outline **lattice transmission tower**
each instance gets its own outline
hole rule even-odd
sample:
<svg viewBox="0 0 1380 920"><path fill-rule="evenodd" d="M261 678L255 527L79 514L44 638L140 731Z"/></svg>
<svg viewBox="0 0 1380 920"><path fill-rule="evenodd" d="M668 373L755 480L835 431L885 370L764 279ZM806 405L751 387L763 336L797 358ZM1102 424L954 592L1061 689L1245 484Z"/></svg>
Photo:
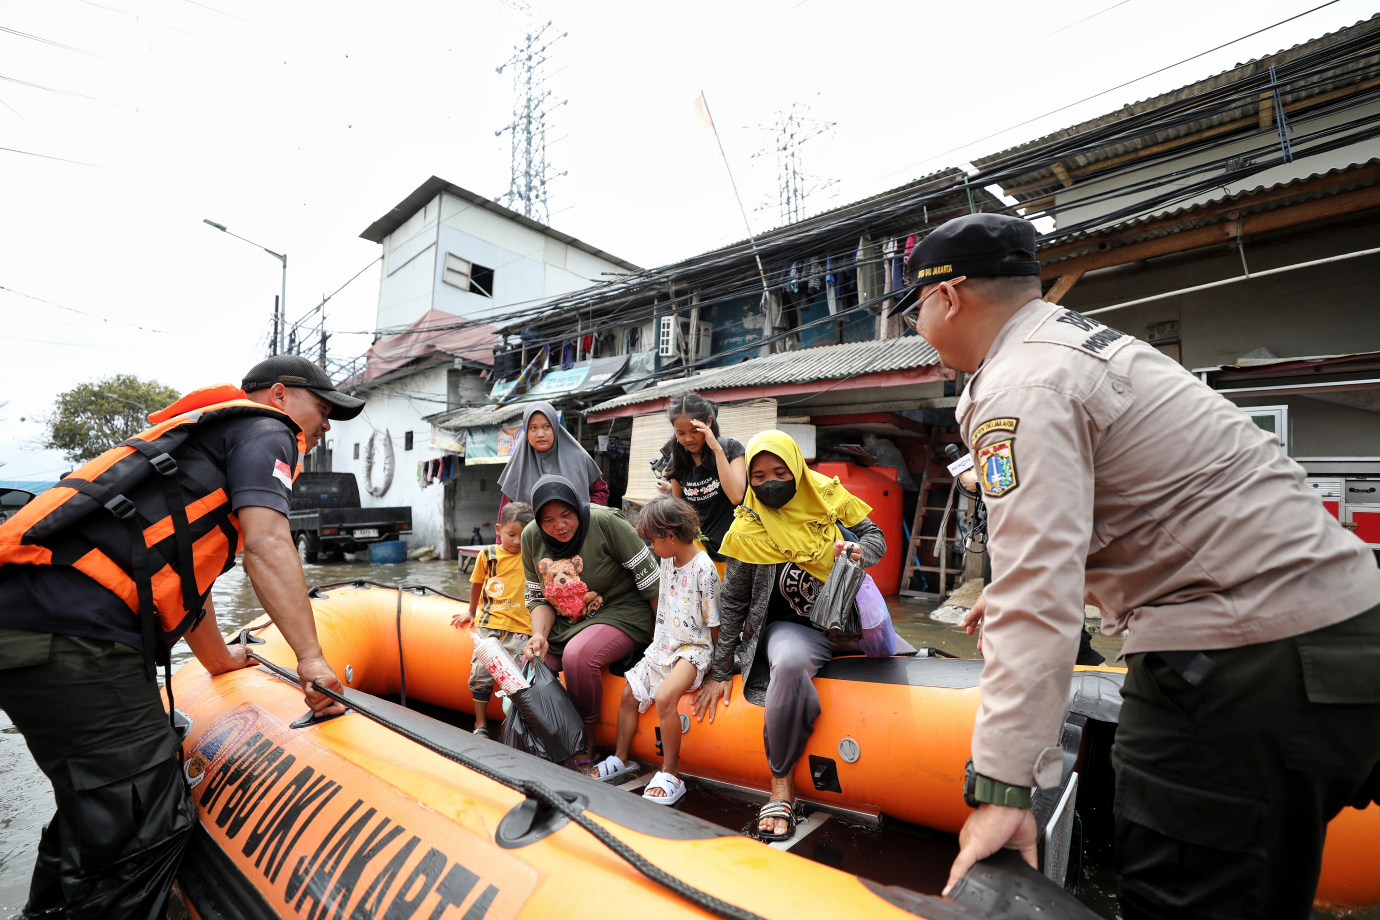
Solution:
<svg viewBox="0 0 1380 920"><path fill-rule="evenodd" d="M511 142L510 186L501 201L509 208L542 223L549 222L548 183L567 173L554 171L547 158L547 135L548 117L568 100L552 101L553 93L545 86L550 49L569 33L556 34L551 21L537 25L530 5L514 3L512 7L524 14L524 38L514 49L513 57L495 69L501 75L506 69L511 72L514 89L513 119L508 125L494 132L496 137L508 132Z"/></svg>
<svg viewBox="0 0 1380 920"><path fill-rule="evenodd" d="M793 103L789 109L777 111L771 124L758 125L760 129L772 135L772 141L754 154L753 158L774 155L776 159L779 184L776 204L782 224L794 223L806 215L807 201L839 183L837 179L829 179L804 171L802 149L807 142L824 135L831 134L836 123L810 117L811 106L807 103ZM773 203L769 200L756 209L761 211L770 207Z"/></svg>

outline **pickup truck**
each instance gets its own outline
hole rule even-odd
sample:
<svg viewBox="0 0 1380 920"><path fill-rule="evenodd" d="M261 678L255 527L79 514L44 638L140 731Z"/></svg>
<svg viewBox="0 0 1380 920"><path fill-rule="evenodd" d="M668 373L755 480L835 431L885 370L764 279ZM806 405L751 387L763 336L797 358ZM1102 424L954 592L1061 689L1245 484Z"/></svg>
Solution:
<svg viewBox="0 0 1380 920"><path fill-rule="evenodd" d="M361 508L356 477L350 473L302 472L294 482L289 517L290 528L301 559L307 563L315 563L320 553L336 559L344 552L359 552L370 544L396 538L412 530L412 509L408 507L387 507Z"/></svg>

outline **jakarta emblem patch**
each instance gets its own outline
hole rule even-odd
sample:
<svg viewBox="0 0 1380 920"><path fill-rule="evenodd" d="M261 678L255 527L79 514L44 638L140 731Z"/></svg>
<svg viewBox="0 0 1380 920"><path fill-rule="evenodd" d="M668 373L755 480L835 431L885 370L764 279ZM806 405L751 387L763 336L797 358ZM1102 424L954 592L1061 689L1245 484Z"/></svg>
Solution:
<svg viewBox="0 0 1380 920"><path fill-rule="evenodd" d="M991 497L998 497L1016 488L1019 484L1014 456L1014 439L1007 439L979 448L977 464L981 483L984 494Z"/></svg>

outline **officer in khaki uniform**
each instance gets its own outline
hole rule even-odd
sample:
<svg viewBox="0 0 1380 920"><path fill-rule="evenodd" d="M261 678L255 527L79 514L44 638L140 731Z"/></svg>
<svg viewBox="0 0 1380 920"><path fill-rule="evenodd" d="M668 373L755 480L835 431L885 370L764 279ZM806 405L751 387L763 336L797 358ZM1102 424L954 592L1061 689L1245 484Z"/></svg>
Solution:
<svg viewBox="0 0 1380 920"><path fill-rule="evenodd" d="M981 213L950 220L920 242L906 261L909 290L896 307L952 368L971 373L956 413L987 499L993 579L970 618L985 621L982 699L973 737L970 795L978 804L963 830L951 885L978 860L1007 845L1034 861L1035 823L1028 810L1031 788L1058 784L1062 761L1058 740L1086 602L1102 608L1104 633L1129 632L1123 653L1128 672L1113 758L1117 772L1115 866L1124 917L1307 917L1310 913L1327 822L1349 804L1362 807L1380 791L1380 571L1370 550L1335 522L1305 486L1304 471L1239 409L1150 345L1088 317L1041 300L1033 225L1021 219Z"/></svg>

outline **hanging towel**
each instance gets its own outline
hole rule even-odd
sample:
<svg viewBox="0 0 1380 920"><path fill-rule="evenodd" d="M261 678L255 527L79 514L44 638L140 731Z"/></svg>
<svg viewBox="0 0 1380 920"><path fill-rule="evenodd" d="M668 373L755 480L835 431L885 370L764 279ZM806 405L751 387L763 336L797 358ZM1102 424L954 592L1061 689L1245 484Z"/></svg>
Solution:
<svg viewBox="0 0 1380 920"><path fill-rule="evenodd" d="M832 269L832 259L826 256L825 265L825 274L826 296L828 311L830 315L837 315L838 309L837 298L838 294L835 274Z"/></svg>

